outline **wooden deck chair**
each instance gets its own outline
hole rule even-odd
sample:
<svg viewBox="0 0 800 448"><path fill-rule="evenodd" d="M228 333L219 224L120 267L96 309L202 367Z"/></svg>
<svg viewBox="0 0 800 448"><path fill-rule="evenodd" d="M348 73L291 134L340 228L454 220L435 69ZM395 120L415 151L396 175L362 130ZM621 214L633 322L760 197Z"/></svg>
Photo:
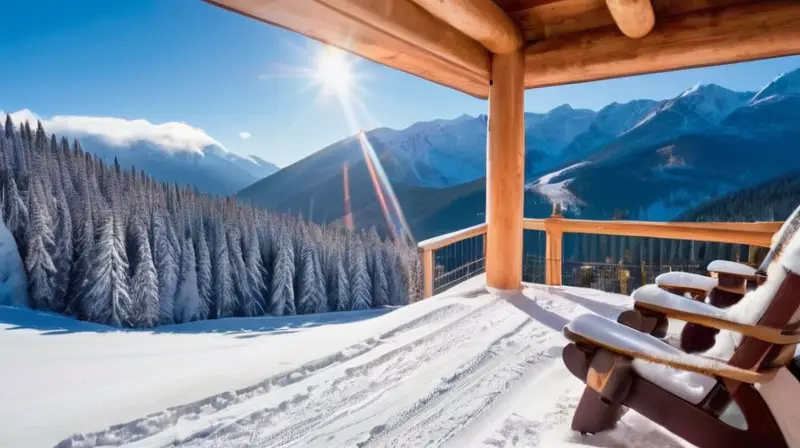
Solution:
<svg viewBox="0 0 800 448"><path fill-rule="evenodd" d="M709 277L691 273L675 272L664 273L656 277L656 285L661 289L694 300L705 302L717 308L727 308L739 302L746 292L748 284L760 285L765 282L768 269L784 245L793 237L798 228L785 225L800 218L800 206L790 216L779 231L773 237L773 242L767 254L758 269L740 263L722 260L715 260L708 265ZM622 312L616 321L658 337L665 337L668 329L668 320L663 314L654 312L639 304L645 295L638 290L631 294L634 301L634 309ZM714 343L714 338L720 330L693 323L687 323L682 330L680 338L680 347L685 351L690 353L708 350Z"/></svg>
<svg viewBox="0 0 800 448"><path fill-rule="evenodd" d="M794 219L785 223L780 232L794 235L777 253L775 261L770 265L766 281L731 308L723 309L685 299L652 286L649 308L670 317L720 329L714 347L702 354L688 354L658 338L617 322L592 314L579 316L564 327L563 333L572 342L564 348L562 356L567 369L587 385L573 416L572 428L582 433L594 433L613 428L624 406L633 409L698 447L800 447L800 412L795 411L800 397L800 380L786 367L792 362L800 335L800 233L794 231L800 220Z"/></svg>

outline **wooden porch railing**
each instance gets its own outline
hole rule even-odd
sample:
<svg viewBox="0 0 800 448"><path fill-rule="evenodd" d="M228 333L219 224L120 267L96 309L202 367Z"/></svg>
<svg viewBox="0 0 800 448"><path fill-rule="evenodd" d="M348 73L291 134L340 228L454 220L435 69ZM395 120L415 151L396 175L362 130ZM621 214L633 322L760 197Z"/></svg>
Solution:
<svg viewBox="0 0 800 448"><path fill-rule="evenodd" d="M563 234L573 233L699 241L717 243L727 243L763 247L769 247L773 236L783 222L756 222L752 223L730 222L689 222L677 223L634 221L606 221L569 219L556 215L546 219L523 219L524 230L544 231L545 235L545 283L549 285L562 285ZM424 278L424 296L428 297L438 292L435 282L440 277L435 273L436 251L443 249L470 238L482 237L481 246L485 247L486 223L423 241L419 243L423 266Z"/></svg>

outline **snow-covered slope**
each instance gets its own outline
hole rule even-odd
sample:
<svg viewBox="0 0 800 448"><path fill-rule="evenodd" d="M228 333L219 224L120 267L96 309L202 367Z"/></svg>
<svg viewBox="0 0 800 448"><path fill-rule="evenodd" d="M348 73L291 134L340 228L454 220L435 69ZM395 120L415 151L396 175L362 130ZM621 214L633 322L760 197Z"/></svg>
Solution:
<svg viewBox="0 0 800 448"><path fill-rule="evenodd" d="M777 77L770 83L763 88L752 97L751 102L757 102L766 98L777 95L800 95L800 69L796 69L796 70L782 74Z"/></svg>
<svg viewBox="0 0 800 448"><path fill-rule="evenodd" d="M27 281L22 261L20 257L18 248L12 234L0 218L0 305L23 307L28 307L27 286Z"/></svg>
<svg viewBox="0 0 800 448"><path fill-rule="evenodd" d="M0 360L9 361L0 372L0 418L5 428L0 434L0 446L42 446L85 447L122 444L133 447L181 446L202 447L352 446L547 447L560 446L688 446L631 411L615 431L585 438L569 431L569 420L584 386L565 369L559 355L566 342L560 330L573 317L590 311L611 318L631 304L628 297L575 288L526 287L523 294L503 299L481 292L482 277L477 277L437 297L398 309L287 318L233 319L161 328L157 333L121 332L30 311L0 308Z"/></svg>
<svg viewBox="0 0 800 448"><path fill-rule="evenodd" d="M228 150L218 141L210 136L203 130L181 122L172 122L157 124L142 119L132 120L108 117L68 116L41 117L26 109L10 114L16 126L27 121L34 130L38 121L42 121L46 132L79 139L85 150L111 161L116 157L123 167L135 166L159 180L196 186L201 191L217 194L230 194L277 171L279 167L254 156L241 156Z"/></svg>
<svg viewBox="0 0 800 448"><path fill-rule="evenodd" d="M565 179L554 183L554 179L563 176L576 169L586 165L591 162L580 162L552 172L551 172L530 183L525 186L525 190L535 191L548 198L551 203L559 203L566 209L582 203L568 188L572 179Z"/></svg>

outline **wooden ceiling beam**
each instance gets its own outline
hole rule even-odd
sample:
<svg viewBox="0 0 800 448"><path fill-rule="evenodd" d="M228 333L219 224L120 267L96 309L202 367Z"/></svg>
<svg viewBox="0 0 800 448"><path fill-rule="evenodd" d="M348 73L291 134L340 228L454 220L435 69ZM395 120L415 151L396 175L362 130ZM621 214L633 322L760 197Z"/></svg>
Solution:
<svg viewBox="0 0 800 448"><path fill-rule="evenodd" d="M417 4L432 14L480 43L491 52L497 54L507 54L520 48L523 44L522 33L503 9L491 0L412 0Z"/></svg>
<svg viewBox="0 0 800 448"><path fill-rule="evenodd" d="M636 39L642 38L652 30L655 24L655 14L650 0L605 0L608 8L619 29L628 37Z"/></svg>
<svg viewBox="0 0 800 448"><path fill-rule="evenodd" d="M293 31L376 62L480 98L488 98L490 58L489 52L479 43L429 13L409 0L204 0L212 4L279 27Z"/></svg>
<svg viewBox="0 0 800 448"><path fill-rule="evenodd" d="M555 37L531 44L525 48L526 67L525 86L529 88L559 85L683 69L724 64L800 54L800 2L793 0L761 0L742 4L699 11L693 13L659 19L652 31L641 39L630 39L613 26L606 27L578 34Z"/></svg>

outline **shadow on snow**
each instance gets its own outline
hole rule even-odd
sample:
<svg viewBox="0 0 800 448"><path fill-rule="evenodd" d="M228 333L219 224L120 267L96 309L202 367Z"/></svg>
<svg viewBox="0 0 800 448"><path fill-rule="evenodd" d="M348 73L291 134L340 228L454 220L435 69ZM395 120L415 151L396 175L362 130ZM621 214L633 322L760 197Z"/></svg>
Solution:
<svg viewBox="0 0 800 448"><path fill-rule="evenodd" d="M296 332L319 326L345 324L378 317L397 309L397 307L391 307L358 311L332 312L317 314L275 317L265 316L261 317L212 319L181 324L164 325L150 329L123 329L74 319L69 317L47 312L3 306L0 306L0 323L6 331L27 329L40 331L44 335L56 335L87 332L101 333L110 332L128 332L186 334L219 334L230 335L240 338L247 338Z"/></svg>

